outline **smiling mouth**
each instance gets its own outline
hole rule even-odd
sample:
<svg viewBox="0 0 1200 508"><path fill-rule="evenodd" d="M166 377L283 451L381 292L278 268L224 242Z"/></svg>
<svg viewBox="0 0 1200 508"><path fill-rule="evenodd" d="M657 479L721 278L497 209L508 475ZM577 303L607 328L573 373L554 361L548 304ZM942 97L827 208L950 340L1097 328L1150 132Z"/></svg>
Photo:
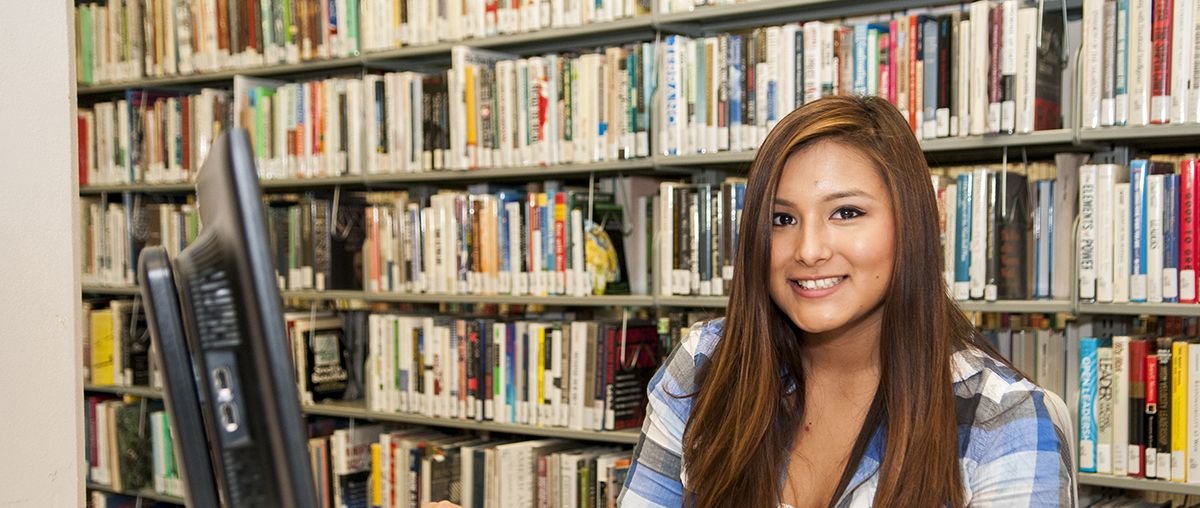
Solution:
<svg viewBox="0 0 1200 508"><path fill-rule="evenodd" d="M789 282L801 289L810 291L815 290L829 289L837 285L846 279L846 276L836 276L818 279L806 279L802 280L798 279L794 279Z"/></svg>

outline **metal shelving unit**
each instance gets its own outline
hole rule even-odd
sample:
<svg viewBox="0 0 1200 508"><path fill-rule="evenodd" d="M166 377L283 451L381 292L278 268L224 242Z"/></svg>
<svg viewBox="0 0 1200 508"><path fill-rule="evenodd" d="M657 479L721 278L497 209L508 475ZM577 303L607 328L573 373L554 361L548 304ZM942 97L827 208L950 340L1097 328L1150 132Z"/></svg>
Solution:
<svg viewBox="0 0 1200 508"><path fill-rule="evenodd" d="M1147 303L1080 303L1077 308L1077 312L1081 314L1107 314L1130 315L1155 315L1178 316L1200 316L1200 305L1195 304Z"/></svg>
<svg viewBox="0 0 1200 508"><path fill-rule="evenodd" d="M1074 313L1074 308L1069 300L998 300L996 301L957 301L958 308L967 312L991 312L1014 313Z"/></svg>
<svg viewBox="0 0 1200 508"><path fill-rule="evenodd" d="M116 494L132 496L155 501L181 505L185 505L185 500L180 497L172 496L158 493L149 488L146 488L135 491L113 489L113 487L90 482L85 485L88 490L93 490Z"/></svg>
<svg viewBox="0 0 1200 508"><path fill-rule="evenodd" d="M81 286L82 294L106 295L129 296L136 296L140 294L139 289L135 286L113 286L103 285L85 284Z"/></svg>
<svg viewBox="0 0 1200 508"><path fill-rule="evenodd" d="M143 386L120 386L100 385L84 384L84 392L106 393L117 395L130 395L153 399L161 399L163 395L161 390Z"/></svg>
<svg viewBox="0 0 1200 508"><path fill-rule="evenodd" d="M1191 138L1194 142L1200 135L1200 124L1167 124L1163 125L1129 126L1110 127L1091 129L1079 129L1078 139L1085 141L1138 141L1152 139L1160 140L1166 138Z"/></svg>
<svg viewBox="0 0 1200 508"><path fill-rule="evenodd" d="M368 411L358 403L339 403L328 402L303 406L303 410L306 414L360 419L376 421L403 423L484 431L600 442L607 442L623 444L636 444L639 437L638 429L618 431L603 431L577 430L554 427L538 427L526 425L506 424L479 421L429 417L427 416L401 413L389 413Z"/></svg>
<svg viewBox="0 0 1200 508"><path fill-rule="evenodd" d="M1078 473L1077 477L1079 485L1085 485L1147 491L1154 491L1168 493L1191 495L1200 495L1200 485L1194 484L1177 483L1161 480L1153 480L1089 473Z"/></svg>

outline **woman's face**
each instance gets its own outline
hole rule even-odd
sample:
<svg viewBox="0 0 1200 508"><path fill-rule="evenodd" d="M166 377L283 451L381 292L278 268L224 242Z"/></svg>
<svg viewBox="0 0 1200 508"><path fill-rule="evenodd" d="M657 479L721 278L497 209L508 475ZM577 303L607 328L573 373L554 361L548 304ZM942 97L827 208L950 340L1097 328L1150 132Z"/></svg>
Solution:
<svg viewBox="0 0 1200 508"><path fill-rule="evenodd" d="M882 303L891 279L894 253L894 216L889 192L876 168L863 154L842 143L831 141L820 141L787 158L779 183L772 214L770 293L774 301L800 329L809 334L848 331L868 322L880 320Z"/></svg>

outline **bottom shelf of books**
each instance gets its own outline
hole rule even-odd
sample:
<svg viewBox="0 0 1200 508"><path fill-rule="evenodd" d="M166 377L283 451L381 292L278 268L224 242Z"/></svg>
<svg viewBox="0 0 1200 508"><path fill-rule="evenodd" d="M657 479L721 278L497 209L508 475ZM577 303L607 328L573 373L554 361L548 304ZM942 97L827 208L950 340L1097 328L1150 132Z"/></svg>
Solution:
<svg viewBox="0 0 1200 508"><path fill-rule="evenodd" d="M618 494L643 417L646 384L662 361L687 333L687 325L714 316L713 311L640 310L622 320L593 310L526 313L518 316L421 316L396 312L347 310L287 313L286 320L309 435L313 469L323 500L453 500L465 506L531 506L535 501L573 507L581 498L607 504ZM1176 503L1172 496L1200 496L1200 461L1192 454L1200 445L1200 353L1196 316L1012 314L982 312L971 314L984 339L1030 379L1067 401L1074 419L1081 497L1094 501L1133 498L1154 503ZM142 323L120 299L105 303L89 302L91 326L83 344L87 385L84 393L89 499L131 494L153 502L179 502L182 493L168 436L170 425L154 387L160 378L143 342Z"/></svg>

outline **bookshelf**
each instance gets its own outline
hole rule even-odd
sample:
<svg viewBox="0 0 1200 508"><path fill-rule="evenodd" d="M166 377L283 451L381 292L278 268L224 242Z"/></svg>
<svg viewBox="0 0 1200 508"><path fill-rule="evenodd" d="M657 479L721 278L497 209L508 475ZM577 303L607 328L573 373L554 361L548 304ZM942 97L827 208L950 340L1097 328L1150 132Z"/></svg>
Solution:
<svg viewBox="0 0 1200 508"><path fill-rule="evenodd" d="M1134 490L1153 491L1176 494L1193 495L1200 495L1200 485L1194 484L1179 483L1161 480L1143 479L1091 473L1078 473L1078 484L1084 485Z"/></svg>
<svg viewBox="0 0 1200 508"><path fill-rule="evenodd" d="M185 504L185 500L182 498L158 493L148 488L132 491L115 489L109 486L90 482L86 484L88 490L92 490L115 494L134 496L138 498L161 502L176 504L181 506Z"/></svg>
<svg viewBox="0 0 1200 508"><path fill-rule="evenodd" d="M142 397L152 399L161 399L163 395L162 391L154 388L139 386L126 386L104 385L84 384L84 392L104 393L118 395L128 395Z"/></svg>
<svg viewBox="0 0 1200 508"><path fill-rule="evenodd" d="M325 402L304 405L303 410L306 414L350 418L382 422L389 422L505 433L544 437L624 444L636 444L640 434L639 429L608 431L575 430L565 428L508 424L460 419L436 418L412 414L380 412L365 410L360 403L342 402Z"/></svg>
<svg viewBox="0 0 1200 508"><path fill-rule="evenodd" d="M660 13L582 26L367 52L359 56L224 70L217 72L136 80L77 87L78 97L99 100L129 88L212 86L229 88L235 76L298 78L375 69L391 69L411 65L445 67L454 46L499 50L519 55L650 40L665 34L702 35L754 26L775 25L793 20L822 19L961 3L947 0L868 1L851 3L822 0L765 0L731 5L701 7L689 12ZM474 183L624 175L676 176L704 169L743 170L754 160L755 150L672 156L657 154L633 160L527 167L261 180L264 192L347 189L381 190L428 184L458 186ZM1008 150L1009 162L1020 161L1021 150L1042 154L1057 151L1092 151L1111 144L1186 146L1200 136L1200 124L1082 129L1074 126L1025 134L971 136L922 140L921 145L928 158L995 162L1001 150ZM572 307L664 307L719 309L726 307L726 297L640 295L587 297L431 294L303 290L282 292L283 298L316 301L358 300L373 303L538 305ZM329 402L303 406L304 414L623 444L636 444L638 431L599 432L438 418L366 410L362 404ZM1141 314L1200 316L1200 305L1096 304L1064 300L958 301L963 312L1064 313L1079 315ZM1200 495L1200 488L1184 484L1079 473L1080 484ZM191 183L81 185L80 196L126 193L177 195L194 193ZM160 391L145 388L86 385L84 391L161 398ZM137 287L85 285L81 292L95 295L136 296ZM1079 10L1081 0L1066 0L1067 9ZM1046 9L1058 9L1062 2L1046 2ZM657 142L655 126L651 125L651 139ZM88 484L89 489L106 490L103 486Z"/></svg>

